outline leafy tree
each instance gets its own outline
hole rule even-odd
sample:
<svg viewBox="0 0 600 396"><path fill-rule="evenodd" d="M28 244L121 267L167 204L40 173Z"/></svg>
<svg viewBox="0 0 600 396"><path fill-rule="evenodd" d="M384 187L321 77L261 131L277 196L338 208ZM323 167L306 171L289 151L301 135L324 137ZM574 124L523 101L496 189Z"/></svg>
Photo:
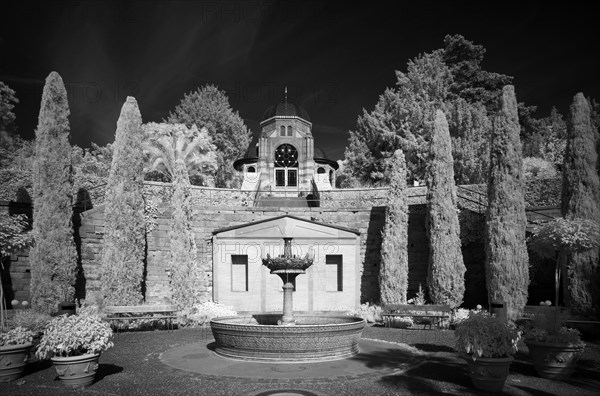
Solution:
<svg viewBox="0 0 600 396"><path fill-rule="evenodd" d="M162 171L172 179L174 189L171 201L173 209L173 220L170 236L170 248L171 254L170 267L171 289L173 302L181 309L203 302L207 297L208 289L204 283L206 276L202 267L198 262L197 255L197 249L192 228L193 208L191 197L189 176L190 172L214 171L215 164L215 148L212 144L205 128L199 131L195 125L189 130L184 124L165 124L149 123L144 126L148 139L146 145L146 149L152 160L150 169Z"/></svg>
<svg viewBox="0 0 600 396"><path fill-rule="evenodd" d="M449 88L452 98L461 98L472 104L478 103L483 105L489 110L496 110L498 101L502 91L502 87L511 83L513 77L483 70L481 65L483 61L486 50L483 46L477 45L460 35L446 35L444 41L443 55L443 60L449 69L453 78Z"/></svg>
<svg viewBox="0 0 600 396"><path fill-rule="evenodd" d="M541 158L535 157L527 157L523 159L524 177L527 181L535 179L544 179L555 178L557 173L552 163Z"/></svg>
<svg viewBox="0 0 600 396"><path fill-rule="evenodd" d="M119 116L113 148L114 152L105 197L105 220L102 257L102 293L105 305L138 305L143 299L142 288L145 253L145 225L143 191L143 153L142 146L143 136L141 116L135 98L127 97Z"/></svg>
<svg viewBox="0 0 600 396"><path fill-rule="evenodd" d="M574 98L570 110L570 116L568 124L568 134L563 173L563 182L561 206L562 215L567 219L581 218L600 222L600 183L597 171L598 156L595 148L598 138L592 122L589 104L582 93L577 93ZM567 304L577 310L587 310L600 305L600 271L598 261L600 252L596 247L586 251L569 255L563 262L563 273L568 274L564 278L565 293Z"/></svg>
<svg viewBox="0 0 600 396"><path fill-rule="evenodd" d="M527 248L525 243L527 218L526 220L523 184L523 170L521 153L522 149L519 137L519 125L516 99L513 86L504 86L501 102L501 110L494 121L491 145L490 170L488 189L488 207L486 213L486 237L485 241L486 261L486 282L489 302L500 300L506 302L508 319L516 321L526 304L529 281Z"/></svg>
<svg viewBox="0 0 600 396"><path fill-rule="evenodd" d="M16 128L14 121L16 117L13 111L14 106L19 103L14 90L13 90L8 86L4 83L0 81L0 132L14 132Z"/></svg>
<svg viewBox="0 0 600 396"><path fill-rule="evenodd" d="M385 170L394 151L401 148L405 154L409 180L423 180L427 163L428 141L435 107L447 111L450 134L454 140L455 172L460 182L478 183L486 180L488 166L486 156L491 125L488 115L489 111L495 109L502 86L510 81L511 77L500 74L484 71L481 66L485 50L482 46L476 45L459 35L445 37L445 47L419 56L408 62L406 73L397 72L397 88L387 88L372 112L365 111L358 119L356 131L350 131L350 139L345 154L346 168L343 173L347 184L364 184L385 185L388 180Z"/></svg>
<svg viewBox="0 0 600 396"><path fill-rule="evenodd" d="M73 235L72 212L72 186L71 147L69 143L69 110L66 90L62 79L57 72L53 72L47 77L43 92L36 133L35 158L33 173L33 233L34 243L30 252L31 274L30 289L32 308L40 312L53 313L57 311L59 302L73 300L77 269L76 264L77 255Z"/></svg>
<svg viewBox="0 0 600 396"><path fill-rule="evenodd" d="M427 175L427 229L429 238L430 252L427 281L430 299L436 304L446 304L455 309L462 304L465 288L464 275L466 271L461 250L460 229L456 203L457 199L454 179L453 162L450 136L445 116L441 110L437 110L430 146L430 164Z"/></svg>
<svg viewBox="0 0 600 396"><path fill-rule="evenodd" d="M200 128L205 127L217 149L217 162L218 168L215 179L215 186L220 187L230 187L234 181L236 172L233 167L233 162L237 159L243 157L251 141L252 135L237 112L232 110L225 92L212 85L206 85L186 95L170 114L167 121L171 123L184 123L189 129L194 125Z"/></svg>
<svg viewBox="0 0 600 396"><path fill-rule="evenodd" d="M397 71L397 89L386 89L372 112L363 111L357 122L357 131L351 131L349 145L346 149L345 156L348 171L358 180L364 183L370 182L376 185L386 184L389 180L389 163L394 152L400 148L405 154L409 180L423 180L426 164L428 133L433 117L434 108L441 105L447 94L447 89L451 77L447 68L442 62L440 52L420 56L408 62L407 73Z"/></svg>
<svg viewBox="0 0 600 396"><path fill-rule="evenodd" d="M110 143L103 147L99 146L92 142L91 148L83 149L75 145L72 150L74 173L74 193L76 196L76 205L81 209L91 209L94 205L102 204L105 194L106 186L112 161L112 146Z"/></svg>
<svg viewBox="0 0 600 396"><path fill-rule="evenodd" d="M0 199L10 201L27 202L31 202L32 184L32 173L35 156L35 141L23 139L17 135L4 131L0 131Z"/></svg>
<svg viewBox="0 0 600 396"><path fill-rule="evenodd" d="M26 248L26 247L30 246L33 241L31 232L26 230L29 228L29 223L26 215L22 214L11 215L4 211L0 213L0 260L1 260L13 251Z"/></svg>
<svg viewBox="0 0 600 396"><path fill-rule="evenodd" d="M492 125L484 105L480 103L472 104L461 98L459 98L446 104L447 120L452 141L452 155L454 159L454 171L456 184L475 184L486 183L489 169L489 147Z"/></svg>
<svg viewBox="0 0 600 396"><path fill-rule="evenodd" d="M408 206L406 192L406 170L404 156L401 150L396 150L390 164L390 190L386 210L386 215L381 251L381 263L379 277L381 304L406 304L408 284L408 256L407 249L408 237L407 233L408 223Z"/></svg>

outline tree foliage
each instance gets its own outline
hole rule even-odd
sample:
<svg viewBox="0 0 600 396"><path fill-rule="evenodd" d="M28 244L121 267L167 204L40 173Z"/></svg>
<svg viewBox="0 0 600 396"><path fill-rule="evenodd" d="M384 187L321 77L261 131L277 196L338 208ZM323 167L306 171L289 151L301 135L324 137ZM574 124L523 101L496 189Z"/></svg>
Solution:
<svg viewBox="0 0 600 396"><path fill-rule="evenodd" d="M408 254L407 249L408 237L407 233L408 223L408 203L406 193L406 172L404 156L401 150L396 150L390 164L390 191L388 199L384 229L382 233L381 262L379 279L381 304L405 304L407 299L408 279Z"/></svg>
<svg viewBox="0 0 600 396"><path fill-rule="evenodd" d="M453 167L453 163L450 134L444 113L439 109L436 113L433 133L430 144L430 162L427 175L427 229L429 238L430 252L427 281L430 299L436 304L446 304L455 309L462 304L465 288L464 275L466 271L461 250L460 228L456 205L457 201Z"/></svg>
<svg viewBox="0 0 600 396"><path fill-rule="evenodd" d="M440 108L447 112L450 132L454 142L455 173L461 183L477 183L487 180L487 160L480 160L486 157L491 126L488 114L496 105L502 86L512 79L508 76L485 71L481 66L485 50L481 45L476 45L459 35L445 37L445 47L419 56L407 63L407 73L397 71L397 87L386 89L371 113L364 110L357 122L357 129L350 132L349 144L346 148L344 178L347 185L367 184L384 186L390 178L385 171L395 149L402 149L405 154L409 181L424 179L427 163L428 142L435 109Z"/></svg>
<svg viewBox="0 0 600 396"><path fill-rule="evenodd" d="M127 97L119 116L113 148L114 152L105 197L105 221L102 256L102 293L105 305L138 305L143 299L142 288L145 253L145 225L143 191L143 154L142 145L143 137L141 117L136 100L132 97Z"/></svg>
<svg viewBox="0 0 600 396"><path fill-rule="evenodd" d="M59 302L72 301L74 294L77 255L73 235L72 212L72 184L71 147L69 143L70 128L68 118L70 114L65 86L58 73L52 71L46 79L42 97L35 142L35 159L33 173L33 232L34 244L30 252L31 274L30 289L32 308L40 312L53 313L57 311Z"/></svg>
<svg viewBox="0 0 600 396"><path fill-rule="evenodd" d="M183 123L190 129L194 124L199 128L206 128L208 133L217 149L217 162L218 168L215 178L215 186L220 187L230 187L235 180L235 171L232 163L237 159L243 157L251 141L252 135L237 112L232 109L225 93L213 85L205 85L195 91L185 94L183 99L170 114L167 121L171 123Z"/></svg>
<svg viewBox="0 0 600 396"><path fill-rule="evenodd" d="M182 160L185 165L187 178L197 175L208 185L217 168L217 150L213 144L206 128L198 129L195 124L189 128L184 124L150 123L144 125L144 151L146 158L144 172L150 172L155 171L161 173L168 180L174 181L175 170L177 161Z"/></svg>
<svg viewBox="0 0 600 396"><path fill-rule="evenodd" d="M527 218L526 220L523 184L522 150L519 134L519 125L516 99L513 86L505 86L503 90L500 112L494 121L491 145L490 170L488 189L488 207L486 213L486 237L485 241L486 261L486 282L489 302L500 300L506 302L508 319L514 320L518 318L526 303L529 280L527 247L525 243Z"/></svg>
<svg viewBox="0 0 600 396"><path fill-rule="evenodd" d="M15 250L23 249L31 245L33 241L31 232L26 230L29 228L29 222L26 215L22 214L11 215L6 212L0 212L0 260Z"/></svg>
<svg viewBox="0 0 600 396"><path fill-rule="evenodd" d="M211 142L206 128L199 129L194 125L189 129L183 124L165 124L149 123L144 126L146 137L145 150L150 158L148 170L157 170L168 176L172 181L174 189L171 201L173 209L173 220L170 236L170 282L173 303L180 309L202 302L203 295L207 288L202 284L206 276L197 258L197 249L192 228L193 209L190 186L189 173L212 174L216 166L216 148Z"/></svg>
<svg viewBox="0 0 600 396"><path fill-rule="evenodd" d="M598 155L596 151L598 136L592 122L589 104L582 93L578 93L574 98L570 110L570 116L568 124L568 134L563 173L563 182L561 206L562 216L568 219L582 218L600 222L600 183L597 171ZM576 310L588 310L592 307L600 307L600 287L599 250L596 248L570 255L564 262L563 272L567 274L564 278L564 283L566 290L567 303Z"/></svg>
<svg viewBox="0 0 600 396"><path fill-rule="evenodd" d="M14 132L16 128L14 123L16 118L13 109L15 105L19 103L14 90L13 90L7 85L0 80L0 132Z"/></svg>

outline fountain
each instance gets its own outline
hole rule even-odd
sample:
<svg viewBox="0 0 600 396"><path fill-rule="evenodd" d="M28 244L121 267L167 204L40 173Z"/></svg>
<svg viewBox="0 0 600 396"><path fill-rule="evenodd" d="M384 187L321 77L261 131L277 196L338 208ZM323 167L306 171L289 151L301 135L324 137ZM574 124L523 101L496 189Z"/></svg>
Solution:
<svg viewBox="0 0 600 396"><path fill-rule="evenodd" d="M284 254L273 258L268 255L262 261L272 274L278 275L283 280L283 314L263 314L251 316L214 318L210 323L216 343L215 352L221 356L236 359L256 361L299 362L332 360L348 358L359 353L358 344L365 325L364 319L358 317L313 315L293 315L293 293L295 277L305 272L313 263L313 258L308 254L303 258L292 255L292 238L284 238Z"/></svg>

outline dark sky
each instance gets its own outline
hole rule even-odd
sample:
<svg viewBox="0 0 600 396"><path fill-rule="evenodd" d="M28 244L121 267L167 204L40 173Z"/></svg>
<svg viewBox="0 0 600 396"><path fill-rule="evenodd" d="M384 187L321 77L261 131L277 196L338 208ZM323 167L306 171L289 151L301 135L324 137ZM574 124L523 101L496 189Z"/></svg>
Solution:
<svg viewBox="0 0 600 396"><path fill-rule="evenodd" d="M406 62L419 54L441 48L445 34L460 34L487 49L483 69L513 76L518 100L539 107L539 115L546 116L553 104L564 114L577 91L600 101L600 24L595 13L583 2L564 2L560 5L542 1L514 3L508 2L415 1L409 2L276 2L272 1L224 2L159 1L133 2L35 2L19 1L0 6L0 79L15 90L20 101L15 111L21 136L34 137L44 80L51 71L57 71L66 83L69 97L72 142L87 148L92 141L102 145L113 141L119 110L128 95L136 96L144 122L163 120L186 93L206 83L215 83L228 94L231 103L255 134L264 111L269 106L282 101L284 86L288 87L288 99L304 107L312 119L315 141L333 160L342 159L348 136L363 108L371 110L385 88L395 85L395 70L406 71Z"/></svg>

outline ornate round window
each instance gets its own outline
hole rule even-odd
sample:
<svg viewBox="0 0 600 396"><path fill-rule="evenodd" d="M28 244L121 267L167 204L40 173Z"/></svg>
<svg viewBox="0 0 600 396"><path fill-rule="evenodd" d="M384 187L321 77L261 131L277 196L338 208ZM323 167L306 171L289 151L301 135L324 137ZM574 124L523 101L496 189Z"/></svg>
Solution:
<svg viewBox="0 0 600 396"><path fill-rule="evenodd" d="M295 147L289 144L284 144L277 147L275 151L275 167L298 167L298 153Z"/></svg>

